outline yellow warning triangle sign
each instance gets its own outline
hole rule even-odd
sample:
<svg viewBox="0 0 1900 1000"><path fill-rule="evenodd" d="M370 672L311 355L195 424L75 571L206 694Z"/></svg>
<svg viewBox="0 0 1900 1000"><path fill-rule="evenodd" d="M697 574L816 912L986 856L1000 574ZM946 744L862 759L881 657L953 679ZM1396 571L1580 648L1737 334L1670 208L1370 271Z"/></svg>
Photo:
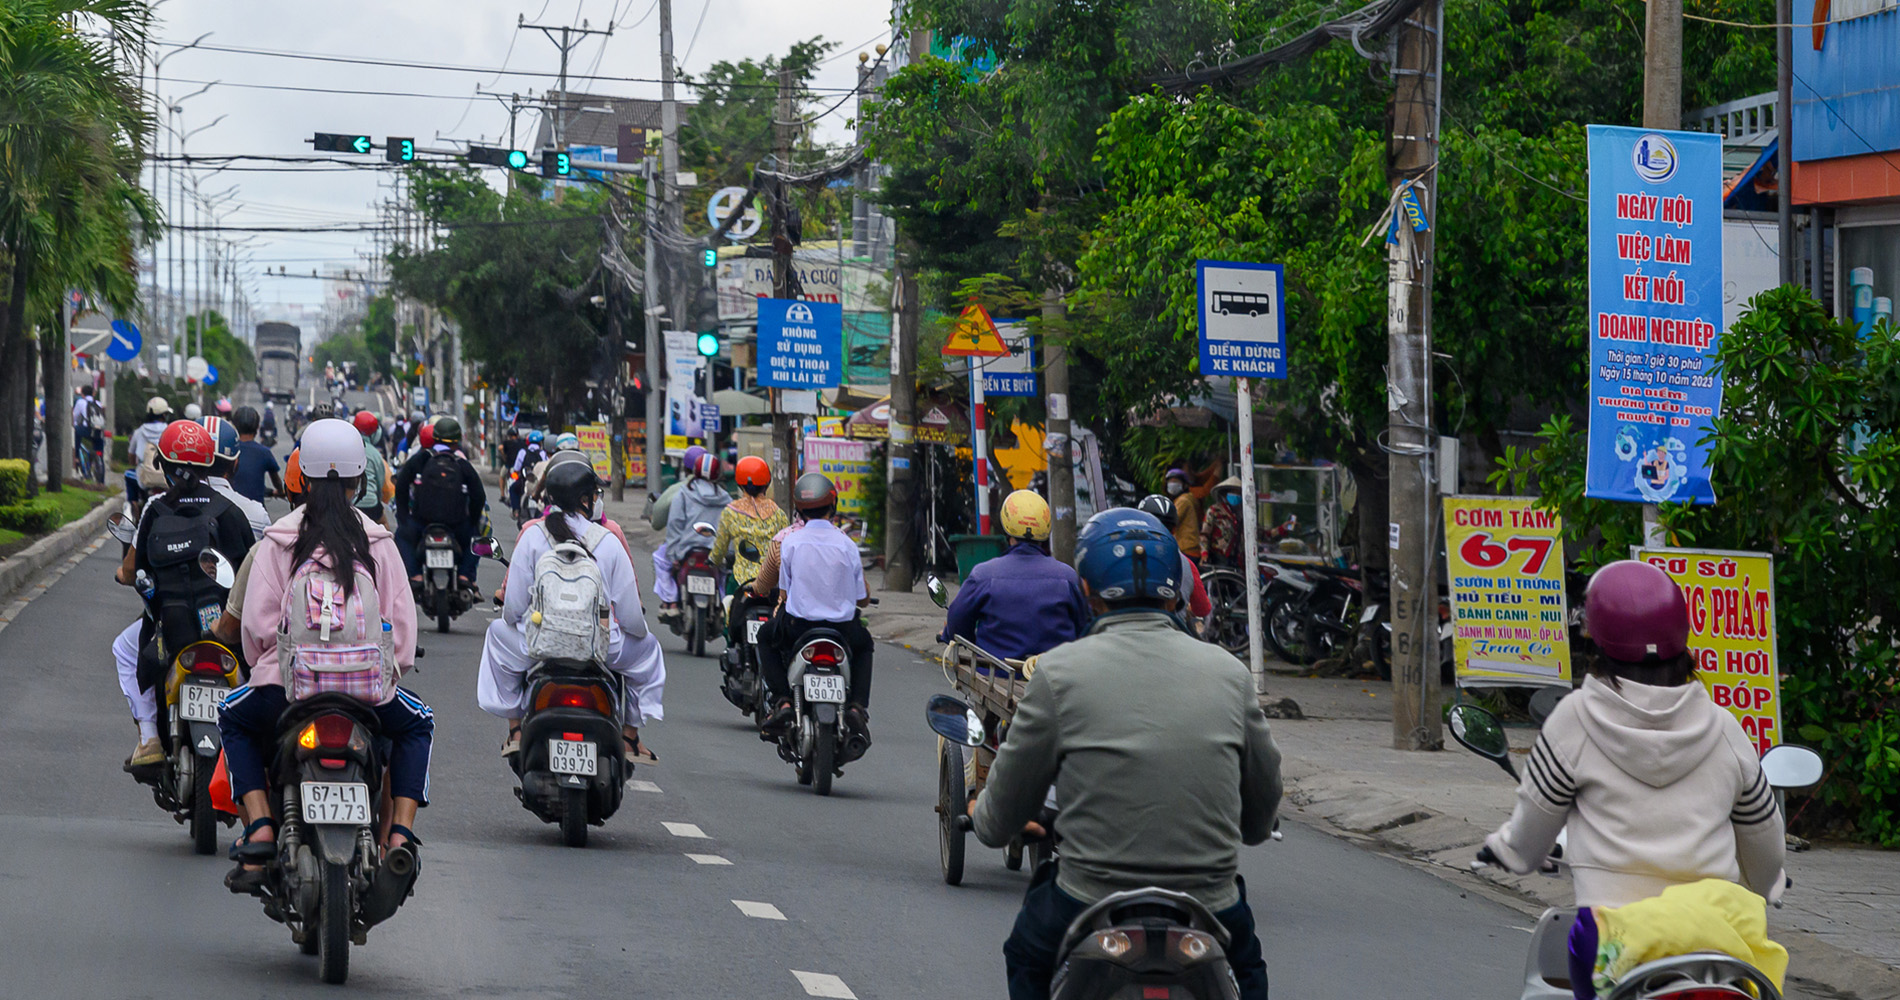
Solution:
<svg viewBox="0 0 1900 1000"><path fill-rule="evenodd" d="M1001 338L996 326L984 307L972 301L963 311L940 353L943 356L986 357L1002 357L1010 355L1011 351Z"/></svg>

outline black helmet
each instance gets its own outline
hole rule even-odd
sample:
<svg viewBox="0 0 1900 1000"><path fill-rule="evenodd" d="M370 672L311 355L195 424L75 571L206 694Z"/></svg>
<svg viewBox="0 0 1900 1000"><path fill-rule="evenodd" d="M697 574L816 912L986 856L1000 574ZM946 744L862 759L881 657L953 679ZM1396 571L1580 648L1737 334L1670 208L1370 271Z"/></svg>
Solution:
<svg viewBox="0 0 1900 1000"><path fill-rule="evenodd" d="M1172 500L1168 497L1158 494L1150 494L1139 501L1136 509L1153 516L1172 532L1178 524L1178 511Z"/></svg>
<svg viewBox="0 0 1900 1000"><path fill-rule="evenodd" d="M800 511L813 510L835 506L837 499L837 489L834 483L822 473L805 473L795 482L793 490L793 506Z"/></svg>
<svg viewBox="0 0 1900 1000"><path fill-rule="evenodd" d="M433 431L433 440L438 443L455 443L460 441L462 437L462 429L459 421L451 417L443 416L436 419Z"/></svg>
<svg viewBox="0 0 1900 1000"><path fill-rule="evenodd" d="M599 492L600 480L589 461L557 461L550 464L544 472L544 494L553 505L563 510L576 510L581 507L584 499Z"/></svg>

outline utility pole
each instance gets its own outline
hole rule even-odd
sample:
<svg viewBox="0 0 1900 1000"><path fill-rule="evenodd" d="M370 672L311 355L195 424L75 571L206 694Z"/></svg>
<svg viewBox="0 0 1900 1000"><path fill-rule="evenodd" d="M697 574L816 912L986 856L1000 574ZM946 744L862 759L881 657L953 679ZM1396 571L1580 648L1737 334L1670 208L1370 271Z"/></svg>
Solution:
<svg viewBox="0 0 1900 1000"><path fill-rule="evenodd" d="M1646 38L1643 95L1643 124L1646 129L1680 130L1682 117L1681 98L1682 0L1650 0L1646 8ZM1659 507L1654 504L1643 504L1642 515L1645 545L1653 546L1667 545L1666 534L1660 523ZM1784 230L1781 240L1781 273L1785 282L1790 258L1787 249L1788 236ZM1777 126L1783 129L1781 147L1788 146L1781 106L1777 107ZM1785 205L1788 179L1785 174L1778 178L1782 193L1781 200Z"/></svg>
<svg viewBox="0 0 1900 1000"><path fill-rule="evenodd" d="M661 194L661 214L662 230L670 239L679 240L684 234L679 187L678 106L675 93L676 68L673 57L672 0L658 0L660 12L661 84L661 179L655 190ZM666 304L672 327L680 331L688 328L687 281L680 264L681 257L677 251L670 250L665 253ZM710 377L711 362L707 362L709 372L707 396L710 400Z"/></svg>
<svg viewBox="0 0 1900 1000"><path fill-rule="evenodd" d="M646 392L645 486L650 495L657 496L660 491L660 472L664 451L666 405L661 378L664 369L663 340L654 308L657 304L656 283L657 270L654 234L657 212L654 183L656 164L655 157L646 156L644 162L646 180L643 200L645 226L643 300L644 309Z"/></svg>
<svg viewBox="0 0 1900 1000"><path fill-rule="evenodd" d="M565 149L565 125L567 106L572 100L568 90L567 72L570 53L589 35L611 36L614 26L610 23L607 29L591 29L584 18L579 28L562 25L528 24L524 14L518 17L518 28L531 28L542 31L558 49L560 57L559 82L559 97L553 102L551 127L554 149ZM670 13L662 16L670 21Z"/></svg>
<svg viewBox="0 0 1900 1000"><path fill-rule="evenodd" d="M774 298L791 298L794 279L792 267L792 245L789 232L789 192L782 181L774 179L772 183L771 208ZM782 411L782 390L773 389L772 465L775 500L789 512L792 508L791 472L797 467L793 452L793 428L790 416ZM781 65L778 72L778 93L774 117L775 151L775 171L782 174L788 171L793 140L793 74L789 67Z"/></svg>
<svg viewBox="0 0 1900 1000"><path fill-rule="evenodd" d="M915 455L917 337L920 308L918 283L908 257L899 250L893 294L894 336L891 346L891 381L885 535L885 590L910 593L914 582L912 526L916 473L913 467Z"/></svg>
<svg viewBox="0 0 1900 1000"><path fill-rule="evenodd" d="M1397 38L1391 136L1388 151L1398 238L1388 249L1388 386L1390 606L1392 630L1393 746L1400 750L1436 750L1442 746L1442 726L1438 710L1439 686L1435 557L1438 531L1434 521L1434 444L1430 336L1434 232L1415 232L1397 202L1406 187L1425 209L1426 220L1435 222L1443 43L1442 0L1427 0L1407 16ZM1371 544L1378 544L1375 526L1362 526L1361 535Z"/></svg>
<svg viewBox="0 0 1900 1000"><path fill-rule="evenodd" d="M1041 306L1043 325L1039 339L1044 361L1045 405L1047 422L1048 486L1052 511L1051 554L1064 564L1072 560L1077 530L1076 504L1073 471L1073 447L1069 403L1069 381L1066 337L1056 338L1050 335L1062 325L1065 311L1060 290L1053 287L1045 289Z"/></svg>
<svg viewBox="0 0 1900 1000"><path fill-rule="evenodd" d="M1777 130L1777 182L1778 250L1780 266L1780 282L1785 285L1798 283L1799 279L1794 236L1792 190L1792 0L1777 0L1777 96L1775 119Z"/></svg>

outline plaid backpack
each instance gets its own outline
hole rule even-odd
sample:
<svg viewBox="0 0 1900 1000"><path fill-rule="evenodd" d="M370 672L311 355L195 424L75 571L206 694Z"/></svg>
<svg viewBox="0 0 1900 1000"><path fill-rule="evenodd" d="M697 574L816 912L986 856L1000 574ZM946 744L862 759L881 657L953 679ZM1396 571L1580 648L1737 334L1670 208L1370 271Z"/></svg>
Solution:
<svg viewBox="0 0 1900 1000"><path fill-rule="evenodd" d="M342 693L376 706L392 695L396 681L392 631L381 618L379 596L373 577L361 565L354 568L354 591L346 595L341 582L330 568L311 558L296 569L286 589L277 642L280 676L291 700L299 700L320 693Z"/></svg>

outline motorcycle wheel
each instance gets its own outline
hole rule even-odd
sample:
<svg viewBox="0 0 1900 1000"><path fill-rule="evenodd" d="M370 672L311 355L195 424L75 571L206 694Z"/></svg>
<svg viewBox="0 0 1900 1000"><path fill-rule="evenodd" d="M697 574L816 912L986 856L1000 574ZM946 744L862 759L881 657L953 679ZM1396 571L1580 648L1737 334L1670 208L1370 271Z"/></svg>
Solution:
<svg viewBox="0 0 1900 1000"><path fill-rule="evenodd" d="M1311 649L1305 637L1306 626L1300 617L1300 612L1291 601L1278 601L1266 609L1266 624L1264 635L1268 643L1279 657L1291 664L1304 665L1312 662Z"/></svg>
<svg viewBox="0 0 1900 1000"><path fill-rule="evenodd" d="M966 832L958 827L957 817L963 813L967 795L964 756L966 750L962 745L943 741L940 752L938 820L940 851L940 864L944 882L949 885L959 885L962 879L967 842Z"/></svg>
<svg viewBox="0 0 1900 1000"><path fill-rule="evenodd" d="M834 761L837 742L837 723L819 724L812 759L813 776L812 785L815 794L821 796L829 796L835 771Z"/></svg>
<svg viewBox="0 0 1900 1000"><path fill-rule="evenodd" d="M1246 628L1246 589L1244 580L1239 573L1222 568L1214 568L1203 572L1203 582L1213 606L1213 641L1234 655L1245 655L1248 647Z"/></svg>
<svg viewBox="0 0 1900 1000"><path fill-rule="evenodd" d="M696 604L692 608L687 637L688 654L699 658L704 655L706 642L705 635L705 610Z"/></svg>
<svg viewBox="0 0 1900 1000"><path fill-rule="evenodd" d="M212 769L200 758L194 761L193 794L190 808L189 827L193 842L194 853L198 855L212 855L218 847L217 814L213 806L210 788Z"/></svg>
<svg viewBox="0 0 1900 1000"><path fill-rule="evenodd" d="M448 612L445 611L437 614L437 631L440 633L449 633L452 617Z"/></svg>
<svg viewBox="0 0 1900 1000"><path fill-rule="evenodd" d="M582 788L568 788L563 790L563 814L561 825L563 840L566 846L577 848L585 847L588 839L587 790Z"/></svg>
<svg viewBox="0 0 1900 1000"><path fill-rule="evenodd" d="M325 862L323 866L323 885L316 932L319 936L318 954L320 978L327 984L341 984L347 979L349 957L351 904L348 866Z"/></svg>

